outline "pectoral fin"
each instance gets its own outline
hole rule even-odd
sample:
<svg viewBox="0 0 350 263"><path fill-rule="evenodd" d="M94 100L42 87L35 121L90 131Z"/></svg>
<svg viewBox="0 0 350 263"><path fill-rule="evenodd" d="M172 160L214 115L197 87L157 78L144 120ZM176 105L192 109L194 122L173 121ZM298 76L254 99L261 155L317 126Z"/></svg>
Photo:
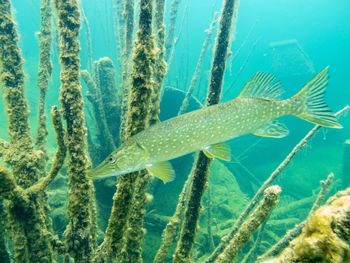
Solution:
<svg viewBox="0 0 350 263"><path fill-rule="evenodd" d="M217 144L216 144L208 146L204 149L203 150L204 154L209 158L215 158L227 161L230 161L231 159L231 154L230 149L228 145L223 143L219 143Z"/></svg>
<svg viewBox="0 0 350 263"><path fill-rule="evenodd" d="M254 131L254 135L258 136L267 137L278 138L282 138L288 135L289 133L289 131L287 127L283 124L276 121L269 123L266 125L260 128L255 132Z"/></svg>
<svg viewBox="0 0 350 263"><path fill-rule="evenodd" d="M175 173L171 164L169 163L171 162L164 161L166 162L161 162L153 164L149 164L145 166L147 170L151 175L156 177L163 181L163 183L167 183L175 179Z"/></svg>

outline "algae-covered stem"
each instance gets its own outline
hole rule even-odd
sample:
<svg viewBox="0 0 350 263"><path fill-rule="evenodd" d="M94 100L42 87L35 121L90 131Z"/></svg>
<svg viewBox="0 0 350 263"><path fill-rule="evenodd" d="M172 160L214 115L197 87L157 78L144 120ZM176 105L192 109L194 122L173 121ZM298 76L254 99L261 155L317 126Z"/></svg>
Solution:
<svg viewBox="0 0 350 263"><path fill-rule="evenodd" d="M7 239L8 237L6 232L5 225L6 219L5 221L6 216L2 198L1 200L0 198L0 262L5 263L10 263L10 256L8 252L7 245Z"/></svg>
<svg viewBox="0 0 350 263"><path fill-rule="evenodd" d="M103 108L105 121L106 121L109 132L114 140L114 145L119 145L119 140L118 136L120 115L119 103L119 99L117 95L117 91L115 81L115 71L113 63L111 59L107 57L103 57L98 60L94 62L94 75L95 79L96 87L101 95L101 101Z"/></svg>
<svg viewBox="0 0 350 263"><path fill-rule="evenodd" d="M192 173L190 173L184 184L179 197L175 211L173 215L168 222L164 230L163 230L161 243L159 248L154 259L154 263L160 263L165 262L168 252L174 241L175 237L178 232L180 225L183 220L184 215L184 211L187 203L189 189L192 181Z"/></svg>
<svg viewBox="0 0 350 263"><path fill-rule="evenodd" d="M264 198L259 204L256 208L242 225L240 229L226 247L224 251L219 255L215 262L216 263L229 263L234 261L236 255L246 242L250 239L252 235L261 224L267 220L273 209L277 204L281 189L279 186L271 186L264 190Z"/></svg>
<svg viewBox="0 0 350 263"><path fill-rule="evenodd" d="M51 54L51 28L52 24L51 5L51 0L41 0L40 15L41 15L40 22L40 28L39 39L40 43L39 48L40 52L39 65L38 77L37 84L40 90L39 106L38 123L37 132L36 145L43 153L43 165L46 163L45 160L47 158L45 149L47 132L46 122L45 105L46 92L48 88L51 75L52 71Z"/></svg>
<svg viewBox="0 0 350 263"><path fill-rule="evenodd" d="M322 126L315 125L301 140L292 150L273 172L270 175L259 189L246 207L235 222L232 228L228 234L221 239L221 241L212 254L207 258L205 262L208 263L214 262L217 257L224 249L233 237L237 232L240 226L244 221L257 204L262 196L265 190L276 178L285 168L290 162L300 149L302 149L307 143L317 132ZM340 116L349 109L349 106L346 106L336 113L335 112L335 116L339 117Z"/></svg>
<svg viewBox="0 0 350 263"><path fill-rule="evenodd" d="M190 251L194 242L195 235L199 216L201 199L208 180L208 173L210 165L210 159L206 157L204 153L200 152L194 165L194 175L187 208L186 208L184 221L181 227L180 238L177 245L174 257L174 263L188 261ZM238 8L239 1L235 0L225 0L224 3L220 20L219 30L216 42L214 57L211 73L211 77L206 104L208 106L218 103L220 98L224 72L226 64L226 60L229 47L231 33L234 26L232 22Z"/></svg>
<svg viewBox="0 0 350 263"><path fill-rule="evenodd" d="M133 198L135 185L136 182L136 193L142 193L144 189L143 173L138 172L119 177L111 214L107 228L104 241L99 248L96 257L97 262L102 261L105 259L119 260L125 256L137 261L128 261L131 262L136 262L140 259L140 248L142 237L142 229L143 213L142 209L144 200L136 200ZM131 77L131 85L128 100L128 109L126 117L125 134L126 139L138 133L144 129L149 125L149 112L151 97L153 86L152 74L155 57L154 50L154 40L152 36L152 10L153 4L152 0L141 0L140 5L140 11L139 28L133 52L133 57ZM137 213L133 216L128 224L136 227L135 232L131 233L126 231L131 208ZM132 242L132 247L125 247L128 242ZM125 250L129 250L130 254L125 255ZM134 238L130 234L135 234ZM126 242L124 244L124 237Z"/></svg>
<svg viewBox="0 0 350 263"><path fill-rule="evenodd" d="M93 107L93 113L97 129L97 133L99 141L103 151L103 158L115 148L114 141L108 127L104 109L103 104L101 92L99 88L96 85L90 73L86 70L82 70L81 75L89 91L89 95L90 101Z"/></svg>
<svg viewBox="0 0 350 263"><path fill-rule="evenodd" d="M66 122L67 132L67 147L69 155L68 170L69 187L68 200L68 210L69 224L65 232L69 252L76 262L87 262L91 261L93 255L94 227L95 222L94 215L94 210L91 204L94 204L93 191L93 186L86 173L89 165L86 149L86 130L83 109L83 103L81 87L79 80L80 76L79 72L80 64L79 54L80 46L78 36L80 28L79 9L77 0L55 0L55 5L59 21L58 26L60 41L60 57L61 69L60 78L61 82L60 93L60 99L63 111L63 116Z"/></svg>
<svg viewBox="0 0 350 263"><path fill-rule="evenodd" d="M128 107L128 101L130 85L130 80L129 76L130 72L130 61L133 48L134 19L134 0L124 0L124 5L123 12L124 20L126 25L124 30L125 36L124 40L125 40L123 52L122 57L122 65L121 69L122 73L121 88L122 94L121 117L120 134L120 138L123 142L125 139L126 128Z"/></svg>
<svg viewBox="0 0 350 263"><path fill-rule="evenodd" d="M152 35L153 7L153 0L140 0L139 28L135 45L135 49L133 61L132 75L132 86L130 92L129 104L126 134L127 138L141 131L137 130L137 121L135 124L135 118L140 118L137 116L133 116L134 103L138 102L144 96L143 101L144 106L147 111L139 128L143 130L149 126L151 111L156 106L151 104L152 100L152 95L159 92L153 80L153 72L156 58L154 50L155 46L154 36ZM140 171L136 179L135 186L131 208L124 237L125 239L122 255L123 262L142 262L142 244L144 232L143 225L144 221L146 196L146 192L149 180L149 176Z"/></svg>
<svg viewBox="0 0 350 263"><path fill-rule="evenodd" d="M164 18L165 4L165 0L156 0L155 4L154 21L154 32L155 32L157 48L158 48L157 57L155 61L154 70L154 89L153 89L150 113L150 124L152 125L158 122L159 118L158 117L160 110L160 98L163 82L163 80L167 70L167 66L166 62L164 58L165 52L165 31Z"/></svg>
<svg viewBox="0 0 350 263"><path fill-rule="evenodd" d="M179 0L173 0L171 4L170 11L169 29L166 37L165 44L165 50L166 48L165 57L166 62L168 62L171 54L172 54L172 50L174 45L175 31L177 16L180 2L182 2Z"/></svg>
<svg viewBox="0 0 350 263"><path fill-rule="evenodd" d="M0 176L4 178L1 182L10 187L7 197L9 201L6 205L8 224L15 255L15 260L19 262L50 262L53 258L53 251L46 234L50 230L50 224L47 215L45 215L45 209L47 204L44 196L40 195L34 195L28 200L28 196L24 196L22 189L31 186L43 174L43 170L38 169L42 155L38 152L34 150L33 140L30 136L30 131L28 117L29 114L27 102L24 95L24 84L23 61L18 44L18 35L16 31L16 27L12 17L10 1L6 0L0 0L0 72L2 85L4 89L4 96L9 124L9 130L10 144L3 159L12 167L13 176L0 167Z"/></svg>

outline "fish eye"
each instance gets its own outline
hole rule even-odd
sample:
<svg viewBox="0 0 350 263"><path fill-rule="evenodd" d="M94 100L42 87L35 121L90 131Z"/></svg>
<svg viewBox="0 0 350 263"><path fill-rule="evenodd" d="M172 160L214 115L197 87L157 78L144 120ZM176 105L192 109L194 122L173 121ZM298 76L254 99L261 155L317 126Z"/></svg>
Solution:
<svg viewBox="0 0 350 263"><path fill-rule="evenodd" d="M107 161L111 164L114 164L116 161L115 157L112 155L110 156L109 156Z"/></svg>

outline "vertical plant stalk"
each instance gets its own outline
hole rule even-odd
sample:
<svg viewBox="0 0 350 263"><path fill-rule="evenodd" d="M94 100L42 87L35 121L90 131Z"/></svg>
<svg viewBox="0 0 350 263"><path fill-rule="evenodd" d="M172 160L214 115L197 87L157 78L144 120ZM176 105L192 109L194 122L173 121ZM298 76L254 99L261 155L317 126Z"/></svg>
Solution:
<svg viewBox="0 0 350 263"><path fill-rule="evenodd" d="M175 239L177 232L179 231L180 225L183 220L184 215L184 211L186 207L189 193L190 186L192 181L193 173L191 172L184 184L181 192L179 196L178 202L174 214L170 219L164 230L163 230L161 243L159 248L154 259L154 263L164 263L169 252L170 247L171 247Z"/></svg>
<svg viewBox="0 0 350 263"><path fill-rule="evenodd" d="M177 243L174 259L174 263L185 262L189 261L189 256L194 240L200 211L201 201L208 179L209 169L211 161L203 152L200 152L194 164L194 175L189 198L188 205L185 212L185 217L181 227L180 237ZM232 22L235 12L238 8L238 0L225 0L220 21L219 29L215 48L214 59L211 72L211 78L206 103L207 106L213 105L219 103L227 55L229 47L231 33L235 27Z"/></svg>
<svg viewBox="0 0 350 263"><path fill-rule="evenodd" d="M38 123L36 143L37 148L43 152L43 160L48 158L45 147L46 147L46 138L48 134L46 124L45 104L46 92L49 85L49 81L51 77L52 70L51 55L51 29L52 25L51 21L52 17L51 12L51 0L41 0L41 5L40 12L41 16L40 25L39 41L40 41L39 47L40 51L39 66L38 79L37 84L40 90L39 105Z"/></svg>
<svg viewBox="0 0 350 263"><path fill-rule="evenodd" d="M167 66L166 62L164 58L165 52L165 31L164 18L165 4L165 0L156 0L155 5L154 27L154 31L156 36L156 44L158 49L157 56L154 67L154 79L155 83L154 88L152 95L151 107L150 111L150 125L157 123L159 119L160 105L160 98L163 82L163 80L167 70Z"/></svg>
<svg viewBox="0 0 350 263"><path fill-rule="evenodd" d="M85 14L84 9L82 2L79 2L80 9L82 21L85 28L86 35L87 51L87 61L88 66L87 68L89 72L92 72L93 68L93 54L92 45L91 32L89 22Z"/></svg>
<svg viewBox="0 0 350 263"><path fill-rule="evenodd" d="M120 73L119 77L119 81L122 81L122 77L123 71L122 72L123 64L123 60L122 62L123 56L123 52L125 48L125 32L126 28L125 23L123 12L123 8L124 2L120 0L114 0L113 4L114 14L115 31L115 35L117 47L117 60L119 63L119 73Z"/></svg>
<svg viewBox="0 0 350 263"><path fill-rule="evenodd" d="M113 198L114 200L111 214L107 228L105 238L98 250L96 257L96 262L102 262L105 260L110 260L120 262L139 262L141 255L141 243L143 235L143 230L144 196L147 179L143 177L144 172L137 172L118 177L117 190ZM149 110L154 83L152 79L155 56L154 51L154 39L152 35L152 0L141 0L140 5L140 11L139 28L134 50L131 77L131 87L129 95L128 108L126 119L125 132L125 140L145 129L149 124ZM129 221L129 216L132 209L132 214ZM135 183L136 187L135 196L134 195ZM129 261L119 261L124 259ZM125 245L130 243L130 246ZM138 198L143 200L136 200Z"/></svg>
<svg viewBox="0 0 350 263"><path fill-rule="evenodd" d="M89 93L88 99L89 99L92 105L94 117L97 129L97 137L102 151L101 155L105 158L110 152L112 152L115 147L114 141L108 127L102 100L101 91L97 88L95 83L90 73L86 70L82 70L81 75L88 89Z"/></svg>
<svg viewBox="0 0 350 263"><path fill-rule="evenodd" d="M107 57L104 57L94 62L95 75L95 79L96 87L101 95L101 102L103 107L105 118L109 132L112 136L113 142L114 140L114 145L118 145L119 141L118 137L119 131L119 122L120 118L119 99L117 95L117 89L115 85L115 69L113 63L111 59Z"/></svg>
<svg viewBox="0 0 350 263"><path fill-rule="evenodd" d="M214 29L218 20L218 15L219 14L215 13L213 18L209 27L206 31L206 35L200 53L191 81L187 89L186 93L178 112L178 115L180 115L185 112L186 112L187 108L188 108L190 99L197 85L200 75L204 60L206 52L212 39L213 33L214 33Z"/></svg>
<svg viewBox="0 0 350 263"><path fill-rule="evenodd" d="M315 125L297 144L285 158L271 174L265 181L248 204L235 222L232 228L228 234L221 239L221 241L212 254L206 259L205 263L209 263L214 262L217 257L223 250L236 233L240 226L244 221L257 204L261 198L265 190L276 178L287 166L293 158L307 143L317 132L322 126ZM335 116L339 117L340 116L349 109L349 106L345 106L345 107L336 113L335 112Z"/></svg>
<svg viewBox="0 0 350 263"><path fill-rule="evenodd" d="M174 47L175 35L176 22L179 8L180 0L172 0L171 6L170 9L170 13L169 28L168 33L166 37L165 44L165 50L166 48L165 55L165 61L168 62L170 57L171 56L173 47Z"/></svg>
<svg viewBox="0 0 350 263"><path fill-rule="evenodd" d="M6 215L2 199L0 199L0 262L5 263L10 263L10 258L7 247L7 238L6 228Z"/></svg>
<svg viewBox="0 0 350 263"><path fill-rule="evenodd" d="M123 14L125 22L125 42L122 59L122 78L121 85L122 95L121 116L120 137L121 141L125 140L126 132L128 105L130 84L130 80L129 76L130 72L130 61L133 48L133 42L134 20L134 0L124 0L124 10Z"/></svg>
<svg viewBox="0 0 350 263"><path fill-rule="evenodd" d="M89 162L86 151L86 129L83 111L83 103L81 87L79 80L79 74L80 62L79 55L80 45L78 37L80 26L80 20L78 2L75 0L55 0L56 11L59 22L58 25L60 40L60 55L61 71L60 78L61 82L60 93L60 99L63 110L63 116L66 122L67 132L67 147L69 155L68 168L69 189L68 196L68 210L69 224L65 232L66 240L69 254L74 258L75 262L87 262L91 261L93 255L95 228L94 210L91 204L94 202L93 193L93 187L92 183L89 179L87 173Z"/></svg>
<svg viewBox="0 0 350 263"><path fill-rule="evenodd" d="M16 262L52 262L54 254L51 246L47 237L47 232L51 230L45 215L45 199L41 196L32 196L29 202L24 203L18 188L26 188L32 185L44 173L40 169L40 161L42 156L39 152L35 151L30 132L28 117L29 113L28 108L27 101L24 95L24 82L23 61L18 44L18 35L16 31L16 27L12 17L10 1L6 0L0 0L0 77L4 91L4 97L6 104L9 126L10 145L5 154L4 159L12 168L15 178L11 180L16 194L10 193L9 197L13 197L6 203L9 231L14 250Z"/></svg>
<svg viewBox="0 0 350 263"><path fill-rule="evenodd" d="M212 232L212 198L211 187L210 182L209 182L207 190L207 242L209 246L210 251L213 251L215 247Z"/></svg>
<svg viewBox="0 0 350 263"><path fill-rule="evenodd" d="M229 263L234 261L236 255L246 242L250 239L253 234L262 223L266 221L275 206L277 205L281 189L279 186L269 186L264 192L264 198L250 215L244 222L241 226L239 230L235 235L230 241L223 251L218 257L215 263Z"/></svg>

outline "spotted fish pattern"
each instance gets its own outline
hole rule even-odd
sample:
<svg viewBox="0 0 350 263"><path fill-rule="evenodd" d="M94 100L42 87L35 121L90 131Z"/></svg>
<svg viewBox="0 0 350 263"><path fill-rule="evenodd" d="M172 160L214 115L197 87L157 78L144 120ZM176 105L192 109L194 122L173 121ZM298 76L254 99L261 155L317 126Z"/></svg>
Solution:
<svg viewBox="0 0 350 263"><path fill-rule="evenodd" d="M228 140L248 133L262 136L280 138L288 135L288 129L282 124L274 120L282 115L293 115L319 125L332 128L340 128L341 126L324 101L324 95L328 80L328 68L325 68L313 78L294 96L285 100L277 100L282 92L281 84L271 74L261 73L255 74L246 84L238 97L228 102L215 105L184 114L152 126L127 140L120 148L115 151L92 172L93 176L97 177L124 174L146 168L150 173L166 182L171 181L174 175L171 165L167 161L192 152L203 150L208 156L229 160L229 149L222 143Z"/></svg>

